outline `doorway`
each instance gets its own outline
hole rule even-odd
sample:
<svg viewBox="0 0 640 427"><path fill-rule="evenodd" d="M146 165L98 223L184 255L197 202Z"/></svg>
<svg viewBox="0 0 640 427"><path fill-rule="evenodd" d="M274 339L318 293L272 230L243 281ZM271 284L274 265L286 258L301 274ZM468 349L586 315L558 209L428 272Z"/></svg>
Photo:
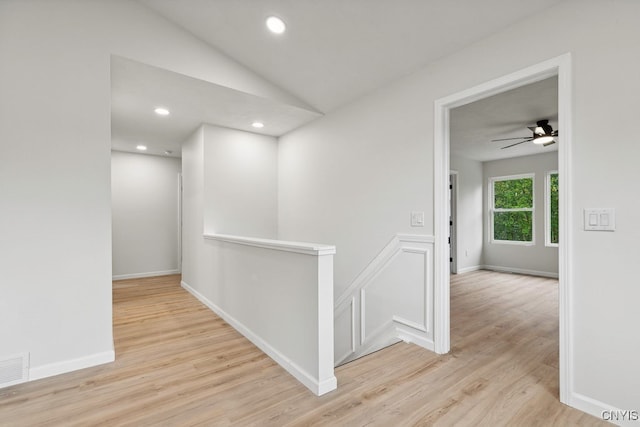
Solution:
<svg viewBox="0 0 640 427"><path fill-rule="evenodd" d="M459 174L455 171L450 171L449 178L449 238L450 270L451 274L458 274L458 264L457 243L458 239L457 230L457 199L458 195L457 188L458 184L457 178Z"/></svg>
<svg viewBox="0 0 640 427"><path fill-rule="evenodd" d="M569 403L571 392L572 361L570 336L572 329L570 312L571 304L570 300L572 280L568 256L571 251L571 222L569 216L571 209L571 200L569 190L571 182L570 159L571 149L571 54L566 54L435 101L434 144L434 195L435 207L434 211L435 233L434 264L434 332L435 351L442 354L450 351L450 270L448 237L449 233L449 196L448 185L450 165L450 109L457 107L500 93L554 76L558 76L558 125L562 132L558 149L558 172L562 178L559 184L559 279L558 291L559 307L559 374L560 402Z"/></svg>

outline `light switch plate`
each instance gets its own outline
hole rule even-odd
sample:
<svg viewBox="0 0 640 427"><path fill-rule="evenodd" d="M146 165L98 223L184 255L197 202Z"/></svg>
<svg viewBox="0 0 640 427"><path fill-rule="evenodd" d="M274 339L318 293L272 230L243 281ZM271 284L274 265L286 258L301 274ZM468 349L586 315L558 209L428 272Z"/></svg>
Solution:
<svg viewBox="0 0 640 427"><path fill-rule="evenodd" d="M411 214L411 226L414 227L423 227L424 225L424 212L418 211L412 211Z"/></svg>
<svg viewBox="0 0 640 427"><path fill-rule="evenodd" d="M584 208L584 230L589 231L615 231L615 208Z"/></svg>

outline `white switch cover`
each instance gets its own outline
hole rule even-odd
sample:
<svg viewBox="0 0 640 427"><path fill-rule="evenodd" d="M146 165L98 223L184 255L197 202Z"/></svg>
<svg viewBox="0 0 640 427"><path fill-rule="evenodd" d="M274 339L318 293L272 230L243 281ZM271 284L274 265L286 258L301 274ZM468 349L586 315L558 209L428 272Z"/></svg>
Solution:
<svg viewBox="0 0 640 427"><path fill-rule="evenodd" d="M414 211L412 212L411 213L411 226L414 227L423 227L424 225L424 212Z"/></svg>
<svg viewBox="0 0 640 427"><path fill-rule="evenodd" d="M611 208L590 208L588 209L584 209L584 229L588 231L615 231L615 209Z"/></svg>

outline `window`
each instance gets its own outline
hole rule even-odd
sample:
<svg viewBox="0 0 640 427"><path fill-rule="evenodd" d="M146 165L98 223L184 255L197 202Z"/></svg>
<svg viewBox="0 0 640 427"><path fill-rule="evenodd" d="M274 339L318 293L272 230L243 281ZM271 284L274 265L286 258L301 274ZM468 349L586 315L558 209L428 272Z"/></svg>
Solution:
<svg viewBox="0 0 640 427"><path fill-rule="evenodd" d="M559 210L558 173L557 171L547 172L545 187L545 201L546 205L545 222L545 246L557 246L559 241Z"/></svg>
<svg viewBox="0 0 640 427"><path fill-rule="evenodd" d="M534 244L534 174L490 178L491 242L497 243Z"/></svg>

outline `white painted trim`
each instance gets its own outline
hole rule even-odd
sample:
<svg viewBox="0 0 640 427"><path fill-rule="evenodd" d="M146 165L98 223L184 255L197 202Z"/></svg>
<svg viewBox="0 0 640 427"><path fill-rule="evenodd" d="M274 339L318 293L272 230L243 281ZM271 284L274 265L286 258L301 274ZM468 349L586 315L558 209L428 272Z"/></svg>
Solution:
<svg viewBox="0 0 640 427"><path fill-rule="evenodd" d="M341 305L357 290L375 278L392 260L398 254L400 242L406 242L432 244L434 243L434 237L428 235L396 234L360 273L351 283L336 301L335 306L337 307Z"/></svg>
<svg viewBox="0 0 640 427"><path fill-rule="evenodd" d="M360 299L359 297L360 304L360 341L359 345L362 346L364 345L366 338L366 328L365 330L366 323L366 319L365 315L366 311L366 307L365 303L366 301L366 297L365 286L360 291Z"/></svg>
<svg viewBox="0 0 640 427"><path fill-rule="evenodd" d="M131 279L153 277L169 275L179 274L182 272L178 269L173 270L169 270L149 272L137 273L117 275L112 276L112 281L124 280Z"/></svg>
<svg viewBox="0 0 640 427"><path fill-rule="evenodd" d="M432 311L433 303L433 236L406 234L396 234L379 253L354 280L336 302L334 312L336 317L344 318L344 314L348 307L352 307L351 326L352 348L350 352L336 356L336 366L367 354L402 339L408 340L433 351L433 341L429 338L433 332L433 315ZM424 269L422 273L424 280L423 286L424 294L422 320L417 322L405 319L400 316L394 315L372 331L367 330L367 288L402 254L416 254L421 256ZM398 331L404 331L401 338Z"/></svg>
<svg viewBox="0 0 640 427"><path fill-rule="evenodd" d="M285 241L232 235L216 234L204 234L203 237L209 240L214 240L268 249L284 251L310 255L327 255L336 254L336 246L312 243Z"/></svg>
<svg viewBox="0 0 640 427"><path fill-rule="evenodd" d="M560 391L560 401L569 405L573 388L573 340L571 334L573 330L572 293L573 286L571 238L572 222L571 214L573 205L571 196L572 82L571 53L565 54L437 100L434 104L434 231L435 236L434 255L434 320L435 324L434 333L435 352L446 353L450 348L450 291L447 235L448 223L446 219L448 200L446 188L450 168L449 117L450 109L553 76L558 75L559 122L558 127L562 130L559 137L558 160L558 169L563 178L559 183L560 197L559 210L560 232L559 259L559 307L560 361L559 365Z"/></svg>
<svg viewBox="0 0 640 427"><path fill-rule="evenodd" d="M349 308L350 314L349 318L350 320L350 336L351 336L349 349L343 354L338 356L334 362L336 366L346 359L356 351L356 332L355 328L356 324L356 316L355 309L356 300L353 296L349 301L348 299L349 304L345 304L341 307L336 306L335 313L335 319L340 318Z"/></svg>
<svg viewBox="0 0 640 427"><path fill-rule="evenodd" d="M29 368L29 381L37 380L74 371L112 362L115 360L115 353L114 349L109 351L103 352L74 359Z"/></svg>
<svg viewBox="0 0 640 427"><path fill-rule="evenodd" d="M322 380L316 378L301 367L278 351L239 321L216 305L203 295L183 281L181 281L181 286L240 333L281 366L294 377L314 393L319 396L337 388L337 380L335 376Z"/></svg>
<svg viewBox="0 0 640 427"><path fill-rule="evenodd" d="M424 324L422 324L405 319L399 316L398 316L393 315L392 319L395 323L409 327L409 328L417 330L424 333L428 332L427 325L423 323Z"/></svg>
<svg viewBox="0 0 640 427"><path fill-rule="evenodd" d="M441 354L449 353L450 348L450 271L447 239L449 232L448 212L449 208L448 191L448 184L450 169L450 109L454 107L456 102L461 102L456 99L449 97L435 101L434 110L435 115L434 122L434 232L435 239L434 248L434 269L433 273L434 281L434 352ZM460 99L471 97L471 93L463 92Z"/></svg>
<svg viewBox="0 0 640 427"><path fill-rule="evenodd" d="M573 276L572 245L573 221L571 213L573 209L572 186L572 163L571 159L573 138L572 127L573 122L572 93L573 80L571 55L568 53L557 59L558 74L559 128L562 128L562 133L559 137L558 164L558 172L563 176L559 181L559 321L559 341L560 345L559 362L560 401L568 404L569 396L574 393L573 372L573 295Z"/></svg>
<svg viewBox="0 0 640 427"><path fill-rule="evenodd" d="M404 328L399 324L396 328L396 336L403 341L408 343L412 343L431 351L434 351L434 344L433 340L427 339L417 334L410 329Z"/></svg>
<svg viewBox="0 0 640 427"><path fill-rule="evenodd" d="M560 274L553 272L549 272L533 270L517 268L501 266L489 265L483 265L481 269L507 273L511 273L528 275L552 278L558 278Z"/></svg>
<svg viewBox="0 0 640 427"><path fill-rule="evenodd" d="M458 270L458 274L462 274L474 271L482 270L484 266L482 265L474 265L476 266L471 266L462 268Z"/></svg>
<svg viewBox="0 0 640 427"><path fill-rule="evenodd" d="M601 420L604 418L602 416L604 411L619 412L622 410L594 399L575 392L572 392L570 401L566 404L587 413ZM637 425L637 420L633 425ZM615 424L617 424L612 421L608 421Z"/></svg>
<svg viewBox="0 0 640 427"><path fill-rule="evenodd" d="M435 237L431 235L404 234L400 233L396 235L396 236L400 242L405 242L428 243L435 243Z"/></svg>

